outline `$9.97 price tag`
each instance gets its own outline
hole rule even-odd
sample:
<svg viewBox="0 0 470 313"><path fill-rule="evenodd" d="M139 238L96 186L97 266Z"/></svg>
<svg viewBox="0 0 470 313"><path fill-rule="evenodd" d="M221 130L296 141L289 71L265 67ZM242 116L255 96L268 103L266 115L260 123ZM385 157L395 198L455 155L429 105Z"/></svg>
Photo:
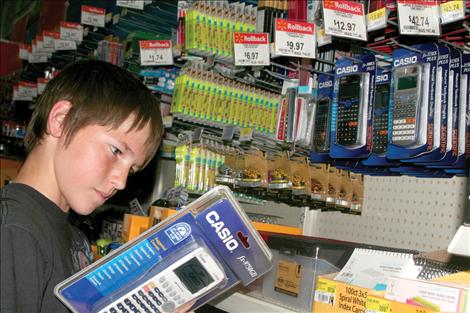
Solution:
<svg viewBox="0 0 470 313"><path fill-rule="evenodd" d="M313 23L296 21L283 19L276 19L275 30L275 55L291 56L305 58L314 58L315 56L316 45L315 26Z"/></svg>
<svg viewBox="0 0 470 313"><path fill-rule="evenodd" d="M440 34L439 7L436 0L398 0L397 4L400 34L413 35L432 35L439 36Z"/></svg>
<svg viewBox="0 0 470 313"><path fill-rule="evenodd" d="M244 33L234 32L234 46L235 66L253 66L270 65L270 60L268 34L266 33Z"/></svg>
<svg viewBox="0 0 470 313"><path fill-rule="evenodd" d="M323 3L323 7L325 31L326 34L341 37L356 39L365 41L367 40L366 17L364 11L364 5L365 4L353 1L339 1L325 0Z"/></svg>
<svg viewBox="0 0 470 313"><path fill-rule="evenodd" d="M173 64L172 47L171 40L139 40L140 52L140 61L141 65L145 66L158 65L169 65Z"/></svg>

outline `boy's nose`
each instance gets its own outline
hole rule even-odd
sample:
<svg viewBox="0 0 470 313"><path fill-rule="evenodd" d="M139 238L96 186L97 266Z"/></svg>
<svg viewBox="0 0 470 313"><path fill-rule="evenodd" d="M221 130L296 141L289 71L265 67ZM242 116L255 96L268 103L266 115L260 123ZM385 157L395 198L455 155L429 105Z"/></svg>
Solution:
<svg viewBox="0 0 470 313"><path fill-rule="evenodd" d="M129 169L123 166L119 166L121 167L115 169L113 172L112 178L111 179L111 183L116 190L121 190L125 188L126 186L127 179L128 177Z"/></svg>

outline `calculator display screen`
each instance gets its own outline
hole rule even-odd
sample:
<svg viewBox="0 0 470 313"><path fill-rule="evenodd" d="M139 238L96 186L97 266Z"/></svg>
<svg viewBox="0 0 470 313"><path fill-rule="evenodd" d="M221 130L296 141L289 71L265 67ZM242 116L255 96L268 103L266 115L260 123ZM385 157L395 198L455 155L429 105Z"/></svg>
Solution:
<svg viewBox="0 0 470 313"><path fill-rule="evenodd" d="M400 90L415 88L417 87L418 81L418 76L408 76L406 77L400 77L397 84L397 89Z"/></svg>
<svg viewBox="0 0 470 313"><path fill-rule="evenodd" d="M174 272L192 294L197 293L197 292L210 284L214 281L210 275L196 257L192 258L192 259L175 269Z"/></svg>
<svg viewBox="0 0 470 313"><path fill-rule="evenodd" d="M339 100L341 101L342 100L354 98L359 98L361 94L360 83L361 79L361 75L351 75L347 76L344 76L340 78Z"/></svg>
<svg viewBox="0 0 470 313"><path fill-rule="evenodd" d="M374 104L374 108L377 112L378 109L382 114L382 109L386 108L388 105L390 94L390 85L388 84L381 84L376 87L375 99Z"/></svg>

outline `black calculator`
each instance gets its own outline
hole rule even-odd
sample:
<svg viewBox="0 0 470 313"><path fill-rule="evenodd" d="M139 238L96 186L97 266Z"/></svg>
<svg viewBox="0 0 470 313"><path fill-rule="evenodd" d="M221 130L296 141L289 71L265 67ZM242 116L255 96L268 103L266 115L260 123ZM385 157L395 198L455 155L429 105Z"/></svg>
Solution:
<svg viewBox="0 0 470 313"><path fill-rule="evenodd" d="M367 110L365 109L367 106L366 86L365 85L366 77L365 73L360 73L340 77L339 84L337 109L336 126L336 135L335 142L340 145L349 148L355 148L365 145L366 135L366 126Z"/></svg>
<svg viewBox="0 0 470 313"><path fill-rule="evenodd" d="M330 145L330 126L331 104L331 99L325 98L318 101L315 106L314 111L314 123L313 130L314 128L313 139L313 147L316 152L328 152Z"/></svg>
<svg viewBox="0 0 470 313"><path fill-rule="evenodd" d="M387 146L388 140L388 119L389 115L388 110L388 106L390 94L390 84L381 84L376 86L374 104L372 134L373 134L372 143L372 152L378 155L382 155L386 153Z"/></svg>

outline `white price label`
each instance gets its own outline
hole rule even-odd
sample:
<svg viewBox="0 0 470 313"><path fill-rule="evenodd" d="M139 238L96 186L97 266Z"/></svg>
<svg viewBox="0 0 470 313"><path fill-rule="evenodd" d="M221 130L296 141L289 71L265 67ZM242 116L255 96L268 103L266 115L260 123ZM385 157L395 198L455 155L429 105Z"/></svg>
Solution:
<svg viewBox="0 0 470 313"><path fill-rule="evenodd" d="M325 29L323 25L322 25L318 27L317 26L316 36L317 42L317 46L319 47L332 43L332 38L330 35L326 35L325 33Z"/></svg>
<svg viewBox="0 0 470 313"><path fill-rule="evenodd" d="M140 52L140 57L141 65L169 65L173 64L172 47L171 40L139 40Z"/></svg>
<svg viewBox="0 0 470 313"><path fill-rule="evenodd" d="M46 48L54 48L54 39L59 37L59 33L58 32L44 31L43 32L43 46Z"/></svg>
<svg viewBox="0 0 470 313"><path fill-rule="evenodd" d="M37 81L37 94L40 95L44 92L46 86L49 80L45 78L38 78Z"/></svg>
<svg viewBox="0 0 470 313"><path fill-rule="evenodd" d="M24 44L20 44L19 47L19 58L23 60L28 60L29 58L29 53L31 52L28 50L33 48L29 45Z"/></svg>
<svg viewBox="0 0 470 313"><path fill-rule="evenodd" d="M440 34L439 7L436 0L398 0L397 4L398 12L400 34L413 35L430 35L439 36Z"/></svg>
<svg viewBox="0 0 470 313"><path fill-rule="evenodd" d="M304 22L282 19L276 19L275 24L275 55L291 56L305 58L315 58L316 46L315 26L314 23Z"/></svg>
<svg viewBox="0 0 470 313"><path fill-rule="evenodd" d="M144 8L144 0L117 0L116 3L117 6L135 9L143 10Z"/></svg>
<svg viewBox="0 0 470 313"><path fill-rule="evenodd" d="M359 2L351 1L339 1L325 0L323 3L323 7L325 31L326 34L335 36L355 39L367 41L366 17L364 11L364 4Z"/></svg>
<svg viewBox="0 0 470 313"><path fill-rule="evenodd" d="M20 81L19 84L19 94L22 95L27 98L31 98L31 99L37 96L37 85L38 84L25 81Z"/></svg>
<svg viewBox="0 0 470 313"><path fill-rule="evenodd" d="M50 53L55 52L55 51L53 47L45 47L44 44L44 37L43 35L40 35L36 36L36 43L37 47L36 48L38 53Z"/></svg>
<svg viewBox="0 0 470 313"><path fill-rule="evenodd" d="M61 21L60 24L60 39L67 40L73 40L79 42L83 41L83 26L79 24L75 23L65 22Z"/></svg>
<svg viewBox="0 0 470 313"><path fill-rule="evenodd" d="M247 127L242 127L241 129L240 127L240 132L239 141L242 142L251 141L253 137L253 128Z"/></svg>
<svg viewBox="0 0 470 313"><path fill-rule="evenodd" d="M99 27L104 27L105 25L105 17L106 13L105 9L91 6L83 5L82 4L81 11L81 24L94 26Z"/></svg>
<svg viewBox="0 0 470 313"><path fill-rule="evenodd" d="M440 4L441 19L441 23L444 24L450 23L459 20L461 20L465 18L465 14L464 1L462 0L458 0L454 1L451 1L443 3Z"/></svg>
<svg viewBox="0 0 470 313"><path fill-rule="evenodd" d="M28 58L28 62L31 63L46 63L47 61L47 55L39 55L31 53L30 53Z"/></svg>
<svg viewBox="0 0 470 313"><path fill-rule="evenodd" d="M368 31L372 31L385 28L387 25L387 16L388 16L386 7L384 7L368 14L367 15L367 29Z"/></svg>
<svg viewBox="0 0 470 313"><path fill-rule="evenodd" d="M54 42L54 46L56 50L77 50L77 46L75 41L69 40L56 39Z"/></svg>
<svg viewBox="0 0 470 313"><path fill-rule="evenodd" d="M234 32L234 46L235 66L254 66L269 65L270 61L268 33L244 33Z"/></svg>

